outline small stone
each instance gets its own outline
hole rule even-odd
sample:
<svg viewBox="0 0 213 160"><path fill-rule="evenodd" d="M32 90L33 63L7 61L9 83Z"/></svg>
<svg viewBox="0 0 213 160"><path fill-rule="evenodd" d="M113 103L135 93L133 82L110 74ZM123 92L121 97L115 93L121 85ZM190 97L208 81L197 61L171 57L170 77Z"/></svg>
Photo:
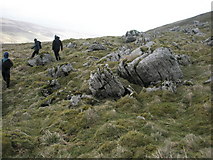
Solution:
<svg viewBox="0 0 213 160"><path fill-rule="evenodd" d="M145 120L145 117L141 116L137 116L137 119L140 119Z"/></svg>

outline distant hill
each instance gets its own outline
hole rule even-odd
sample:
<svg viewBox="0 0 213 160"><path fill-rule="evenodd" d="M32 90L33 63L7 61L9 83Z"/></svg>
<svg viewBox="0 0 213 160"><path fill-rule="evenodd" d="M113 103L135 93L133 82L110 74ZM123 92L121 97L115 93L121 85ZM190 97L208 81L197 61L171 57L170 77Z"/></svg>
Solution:
<svg viewBox="0 0 213 160"><path fill-rule="evenodd" d="M0 34L0 43L18 43L33 42L33 38L37 38L41 41L51 41L56 33L57 36L58 35L63 39L72 37L73 38L78 38L88 36L90 35L81 34L74 31L70 31L55 29L46 27L31 23L20 21L3 18L1 19L0 20L0 27L2 27L2 31Z"/></svg>
<svg viewBox="0 0 213 160"><path fill-rule="evenodd" d="M211 12L206 12L208 13L205 13L189 18L182 20L172 23L168 24L152 29L148 30L147 33L149 33L153 31L161 31L171 28L179 26L182 27L180 26L185 26L193 23L194 21L205 22L209 21L210 18L211 20Z"/></svg>

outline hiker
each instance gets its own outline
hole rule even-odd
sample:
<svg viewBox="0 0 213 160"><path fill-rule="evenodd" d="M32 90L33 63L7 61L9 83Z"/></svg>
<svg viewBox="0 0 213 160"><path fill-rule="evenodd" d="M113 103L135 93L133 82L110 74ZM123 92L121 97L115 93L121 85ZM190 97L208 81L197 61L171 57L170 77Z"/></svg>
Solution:
<svg viewBox="0 0 213 160"><path fill-rule="evenodd" d="M34 46L30 49L34 49L34 53L33 51L31 58L32 58L36 55L34 54L39 54L39 50L43 47L41 47L41 42L39 41L35 38L34 41Z"/></svg>
<svg viewBox="0 0 213 160"><path fill-rule="evenodd" d="M55 37L55 38L52 44L52 50L53 50L57 61L62 59L60 58L59 54L60 48L62 52L63 49L63 46L61 41L60 38L60 36L59 38L56 34Z"/></svg>
<svg viewBox="0 0 213 160"><path fill-rule="evenodd" d="M13 62L7 57L9 57L9 53L7 51L6 53L5 51L4 56L1 62L2 63L1 65L2 69L1 67L2 71L2 75L5 82L6 80L7 88L9 88L10 84L10 69L13 65Z"/></svg>

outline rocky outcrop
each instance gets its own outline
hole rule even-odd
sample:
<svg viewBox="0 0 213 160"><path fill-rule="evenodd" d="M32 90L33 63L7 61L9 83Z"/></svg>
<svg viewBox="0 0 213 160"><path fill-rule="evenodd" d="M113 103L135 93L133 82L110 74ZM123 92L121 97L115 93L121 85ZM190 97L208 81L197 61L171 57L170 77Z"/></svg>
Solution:
<svg viewBox="0 0 213 160"><path fill-rule="evenodd" d="M172 53L170 49L161 47L162 48L158 48L151 54L143 55L135 59L132 62L128 63L124 62L126 61L121 61L118 68L118 74L122 77L133 83L138 84L142 86L149 86L151 83L161 81L170 80L175 81L181 78L182 78L183 75L176 58L175 57Z"/></svg>
<svg viewBox="0 0 213 160"><path fill-rule="evenodd" d="M127 31L125 35L124 34L123 38L126 43L128 43L136 41L137 37L140 36L140 32L136 30L129 30L131 31Z"/></svg>
<svg viewBox="0 0 213 160"><path fill-rule="evenodd" d="M32 59L28 60L28 65L32 66L33 67L34 66L45 65L55 61L55 59L49 54L41 54L43 55L38 55L36 56Z"/></svg>
<svg viewBox="0 0 213 160"><path fill-rule="evenodd" d="M106 50L106 47L103 45L97 42L95 42L88 47L88 51L93 51L102 50Z"/></svg>
<svg viewBox="0 0 213 160"><path fill-rule="evenodd" d="M101 58L100 60L106 59L108 61L118 61L123 57L127 55L131 54L131 49L127 47L123 46L121 47L115 52L113 52Z"/></svg>
<svg viewBox="0 0 213 160"><path fill-rule="evenodd" d="M48 71L48 75L55 78L66 76L70 73L68 72L74 71L74 69L71 64L64 64L62 65L58 65L57 67L49 68Z"/></svg>
<svg viewBox="0 0 213 160"><path fill-rule="evenodd" d="M91 73L89 81L89 88L93 95L94 96L100 98L106 98L110 97L114 98L123 96L125 93L125 88L107 67L108 66L101 66L103 67L99 67L96 72L92 73Z"/></svg>

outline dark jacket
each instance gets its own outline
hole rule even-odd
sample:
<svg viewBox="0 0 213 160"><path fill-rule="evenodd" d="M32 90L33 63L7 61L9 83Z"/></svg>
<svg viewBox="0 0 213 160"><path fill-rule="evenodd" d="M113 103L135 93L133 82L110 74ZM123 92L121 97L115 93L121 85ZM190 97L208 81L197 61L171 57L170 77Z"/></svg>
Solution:
<svg viewBox="0 0 213 160"><path fill-rule="evenodd" d="M63 50L63 46L61 40L60 41L59 37L55 37L55 39L52 44L52 50L56 51L60 51L60 49Z"/></svg>
<svg viewBox="0 0 213 160"><path fill-rule="evenodd" d="M4 62L2 62L2 72L10 72L10 69L13 65L12 61L9 59Z"/></svg>
<svg viewBox="0 0 213 160"><path fill-rule="evenodd" d="M41 50L40 45L40 41L35 41L35 43L33 47L30 49L35 49L33 50L38 51L40 48Z"/></svg>

